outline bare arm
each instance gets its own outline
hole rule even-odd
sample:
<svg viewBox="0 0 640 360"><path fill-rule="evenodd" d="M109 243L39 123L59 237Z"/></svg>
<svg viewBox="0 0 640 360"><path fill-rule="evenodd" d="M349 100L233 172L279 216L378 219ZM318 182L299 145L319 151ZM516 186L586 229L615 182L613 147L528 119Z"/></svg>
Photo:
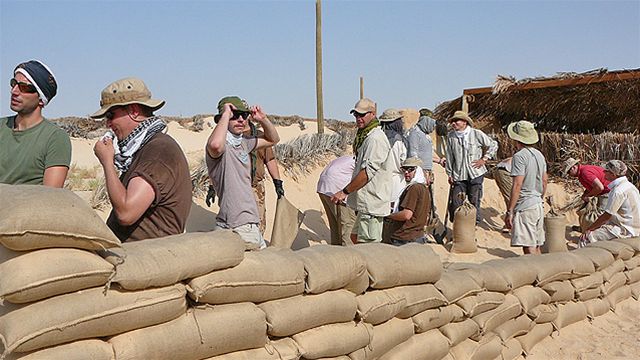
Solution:
<svg viewBox="0 0 640 360"><path fill-rule="evenodd" d="M588 231L592 231L597 229L606 223L611 219L612 215L606 212L605 212L597 218L595 222L590 225L585 232L585 233Z"/></svg>
<svg viewBox="0 0 640 360"><path fill-rule="evenodd" d="M280 179L280 177L278 165L277 160L273 158L267 162L266 165L268 171L272 179Z"/></svg>
<svg viewBox="0 0 640 360"><path fill-rule="evenodd" d="M548 174L545 172L542 179L543 183L542 198L544 199L545 194L546 194L548 182Z"/></svg>
<svg viewBox="0 0 640 360"><path fill-rule="evenodd" d="M369 180L365 169L361 169L346 187L344 188L350 193L354 192L366 185ZM341 190L332 196L331 201L335 203L339 203L344 201L348 195Z"/></svg>
<svg viewBox="0 0 640 360"><path fill-rule="evenodd" d="M252 114L252 118L261 124L264 134L264 138L259 138L258 137L255 150L260 149L265 147L272 146L278 143L280 139L275 127L270 121L265 114L260 106L252 106L251 109Z"/></svg>
<svg viewBox="0 0 640 360"><path fill-rule="evenodd" d="M62 188L68 173L68 167L64 166L52 166L45 169L43 179L43 185L46 186L53 187Z"/></svg>
<svg viewBox="0 0 640 360"><path fill-rule="evenodd" d="M224 104L224 108L219 120L216 126L209 137L207 141L206 152L213 158L218 158L223 154L225 150L226 138L226 134L228 130L229 125L229 121L232 115L233 105L226 103L228 104Z"/></svg>
<svg viewBox="0 0 640 360"><path fill-rule="evenodd" d="M588 201L589 197L596 196L602 193L602 192L605 188L601 181L599 179L595 178L592 183L593 188L589 191L585 190L585 191L582 196L583 201Z"/></svg>
<svg viewBox="0 0 640 360"><path fill-rule="evenodd" d="M409 209L403 209L403 210L393 213L388 216L389 219L397 221L403 221L401 222L407 221L411 219L413 215L413 211Z"/></svg>

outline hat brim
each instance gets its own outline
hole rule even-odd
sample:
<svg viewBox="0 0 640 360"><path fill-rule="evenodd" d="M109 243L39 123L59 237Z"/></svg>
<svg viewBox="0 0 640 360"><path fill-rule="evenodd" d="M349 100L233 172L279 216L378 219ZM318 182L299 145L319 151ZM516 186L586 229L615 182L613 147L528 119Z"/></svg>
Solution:
<svg viewBox="0 0 640 360"><path fill-rule="evenodd" d="M453 116L455 117L451 117L448 121L450 123L454 121L455 120L462 120L466 121L469 125L473 126L473 120L469 117Z"/></svg>
<svg viewBox="0 0 640 360"><path fill-rule="evenodd" d="M402 116L398 116L400 117L392 118L378 118L379 122L391 122L395 121L399 119L402 119Z"/></svg>
<svg viewBox="0 0 640 360"><path fill-rule="evenodd" d="M576 159L573 159L575 160L566 165L562 172L562 175L565 176L567 175L572 167L578 164L579 164L580 161Z"/></svg>
<svg viewBox="0 0 640 360"><path fill-rule="evenodd" d="M109 104L102 107L97 111L90 116L91 118L96 119L100 119L104 118L106 113L112 108L118 106L124 106L132 104L138 104L143 105L149 107L152 111L156 111L165 105L165 100L148 99L150 100L142 101L136 100L132 101L116 103Z"/></svg>
<svg viewBox="0 0 640 360"><path fill-rule="evenodd" d="M516 133L513 129L517 123L510 123L507 129L508 134L511 139L515 140L527 145L531 145L537 143L539 140L539 136L537 132L537 131L531 136L530 137L526 137Z"/></svg>

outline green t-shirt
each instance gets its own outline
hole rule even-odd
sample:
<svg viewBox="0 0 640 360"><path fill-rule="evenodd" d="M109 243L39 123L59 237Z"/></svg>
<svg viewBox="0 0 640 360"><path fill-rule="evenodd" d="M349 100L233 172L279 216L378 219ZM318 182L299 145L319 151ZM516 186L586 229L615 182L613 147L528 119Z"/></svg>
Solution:
<svg viewBox="0 0 640 360"><path fill-rule="evenodd" d="M71 144L69 136L64 130L45 119L37 125L23 131L13 131L15 116L0 118L0 183L11 184L43 184L44 169L54 166L70 166L71 156Z"/></svg>

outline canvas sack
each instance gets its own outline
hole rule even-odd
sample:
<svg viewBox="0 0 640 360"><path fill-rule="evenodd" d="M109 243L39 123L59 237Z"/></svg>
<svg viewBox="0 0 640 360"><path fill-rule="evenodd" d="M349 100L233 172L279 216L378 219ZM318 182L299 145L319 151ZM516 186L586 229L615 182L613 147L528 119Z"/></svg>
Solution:
<svg viewBox="0 0 640 360"><path fill-rule="evenodd" d="M622 273L616 273L608 280L610 281L605 281L600 288L602 296L606 296L610 294L621 287L626 284L626 276Z"/></svg>
<svg viewBox="0 0 640 360"><path fill-rule="evenodd" d="M305 292L312 294L318 294L326 291L340 289L345 287L364 275L366 276L367 288L369 282L365 260L359 253L350 247L346 247L327 245L319 245L302 249L295 252L303 263L306 275Z"/></svg>
<svg viewBox="0 0 640 360"><path fill-rule="evenodd" d="M188 291L189 297L198 302L213 304L223 304L241 302L252 302L256 303L299 295L304 292L304 265L293 251L286 249L269 248L259 251L247 252L242 262L233 268L215 271L191 280L188 285Z"/></svg>
<svg viewBox="0 0 640 360"><path fill-rule="evenodd" d="M591 320L597 317L605 314L610 311L610 302L606 299L595 298L584 302L585 307L587 312L587 317Z"/></svg>
<svg viewBox="0 0 640 360"><path fill-rule="evenodd" d="M553 321L557 317L558 309L556 304L541 304L527 312L527 315L534 321L539 324L541 323L545 323Z"/></svg>
<svg viewBox="0 0 640 360"><path fill-rule="evenodd" d="M389 351L396 346L411 338L414 334L412 319L403 319L393 318L388 321L373 327L373 336L370 344L350 354L349 357L352 360L376 359Z"/></svg>
<svg viewBox="0 0 640 360"><path fill-rule="evenodd" d="M239 351L225 354L204 359L205 360L285 360L299 360L301 355L297 346L294 340L290 338L283 338L283 339L272 341L263 347L261 348Z"/></svg>
<svg viewBox="0 0 640 360"><path fill-rule="evenodd" d="M105 285L114 273L114 267L97 255L91 252L83 250L66 248L55 248L22 253L21 255L0 264L0 304L4 300L14 303L27 303L62 294L84 289Z"/></svg>
<svg viewBox="0 0 640 360"><path fill-rule="evenodd" d="M619 242L625 244L629 246L634 250L636 254L640 253L640 237L631 237L629 238L620 238L612 239L612 241Z"/></svg>
<svg viewBox="0 0 640 360"><path fill-rule="evenodd" d="M213 271L233 267L239 264L244 259L244 242L239 235L230 230L217 230L210 232L187 233L141 241L123 243L122 248L102 251L101 255L112 264L116 266L117 272L113 281L119 284L125 289L134 290L165 286L209 273Z"/></svg>
<svg viewBox="0 0 640 360"><path fill-rule="evenodd" d="M358 307L358 318L362 321L375 325L382 323L392 318L406 307L406 298L399 293L385 290L374 290L361 295L356 298Z"/></svg>
<svg viewBox="0 0 640 360"><path fill-rule="evenodd" d="M628 270L632 270L638 267L640 267L640 256L635 256L630 259L626 261L624 261L625 267Z"/></svg>
<svg viewBox="0 0 640 360"><path fill-rule="evenodd" d="M106 291L102 288L94 288L47 299L25 306L0 317L0 338L4 344L7 352L26 352L77 340L113 335L169 321L183 314L186 310L185 285L177 284L172 286L132 292L112 289ZM35 317L34 314L43 314Z"/></svg>
<svg viewBox="0 0 640 360"><path fill-rule="evenodd" d="M463 320L465 316L463 310L458 306L454 304L434 309L429 309L417 314L412 317L415 327L415 333L423 333L433 329L436 329L453 321L459 321Z"/></svg>
<svg viewBox="0 0 640 360"><path fill-rule="evenodd" d="M566 219L565 215L554 215L548 214L544 219L545 242L542 247L542 253L568 252L567 243L565 237Z"/></svg>
<svg viewBox="0 0 640 360"><path fill-rule="evenodd" d="M631 289L628 285L624 285L608 294L606 297L610 305L611 310L615 312L616 305L622 301L627 299L632 296Z"/></svg>
<svg viewBox="0 0 640 360"><path fill-rule="evenodd" d="M532 329L535 324L526 314L518 317L514 319L509 320L495 328L493 332L500 337L500 339L504 342L514 337L526 334Z"/></svg>
<svg viewBox="0 0 640 360"><path fill-rule="evenodd" d="M629 285L629 286L631 290L631 294L635 300L639 300L640 298L640 282L636 282L636 283Z"/></svg>
<svg viewBox="0 0 640 360"><path fill-rule="evenodd" d="M571 285L570 281L555 281L542 286L542 288L550 297L549 303L561 303L570 301L574 299L575 288Z"/></svg>
<svg viewBox="0 0 640 360"><path fill-rule="evenodd" d="M477 264L477 266L469 269L461 270L464 273L471 277L479 285L488 291L505 293L511 291L511 285L494 267L489 265Z"/></svg>
<svg viewBox="0 0 640 360"><path fill-rule="evenodd" d="M404 342L394 347L388 352L380 357L379 360L401 360L405 359L418 360L440 360L448 353L449 349L448 340L439 330L435 329L420 334L416 334Z"/></svg>
<svg viewBox="0 0 640 360"><path fill-rule="evenodd" d="M289 249L293 244L299 231L300 225L304 219L304 214L286 199L286 197L282 196L276 200L276 207L273 226L269 246Z"/></svg>
<svg viewBox="0 0 640 360"><path fill-rule="evenodd" d="M535 283L536 285L541 286L549 282L567 280L574 277L573 271L574 267L574 263L568 258L566 253L553 253L551 254L543 254L539 256L528 256L521 259L523 261L527 262L531 267L535 269L537 273Z"/></svg>
<svg viewBox="0 0 640 360"><path fill-rule="evenodd" d="M502 345L499 338L492 334L478 341L468 339L457 345L451 348L450 353L454 360L493 360L500 355L502 349Z"/></svg>
<svg viewBox="0 0 640 360"><path fill-rule="evenodd" d="M465 198L463 204L456 209L455 212L453 222L453 244L451 250L454 253L473 253L477 252L477 248L475 236L476 214L477 209Z"/></svg>
<svg viewBox="0 0 640 360"><path fill-rule="evenodd" d="M540 288L529 285L513 290L513 295L517 297L521 304L522 308L525 313L536 307L541 304L546 304L550 302L550 297L547 292Z"/></svg>
<svg viewBox="0 0 640 360"><path fill-rule="evenodd" d="M410 285L430 283L434 283L439 280L442 272L442 264L440 258L430 247L423 244L411 243L397 247L392 245L380 243L369 243L367 244L358 244L351 247L357 251L365 260L370 279L370 287L376 289L382 289L406 285Z"/></svg>
<svg viewBox="0 0 640 360"><path fill-rule="evenodd" d="M492 310L479 314L472 318L479 325L481 333L485 334L511 319L512 319L518 316L522 313L522 308L518 298L513 295L509 294L505 296L504 303Z"/></svg>
<svg viewBox="0 0 640 360"><path fill-rule="evenodd" d="M602 272L596 272L590 275L577 278L569 280L574 287L576 292L582 291L588 289L597 289L603 284L604 280Z"/></svg>
<svg viewBox="0 0 640 360"><path fill-rule="evenodd" d="M447 305L448 301L432 284L424 284L420 285L403 286L385 290L388 292L396 294L396 297L405 298L406 300L406 306L395 316L404 319L409 318L414 315L428 309L436 308Z"/></svg>
<svg viewBox="0 0 640 360"><path fill-rule="evenodd" d="M627 279L626 285L627 284L633 284L640 281L640 268L635 268L632 270L623 272Z"/></svg>
<svg viewBox="0 0 640 360"><path fill-rule="evenodd" d="M96 339L91 339L89 340L83 340L70 343L47 348L39 351L33 352L20 358L20 360L54 360L58 359L71 360L115 360L112 345L104 341Z"/></svg>
<svg viewBox="0 0 640 360"><path fill-rule="evenodd" d="M529 355L534 347L541 341L547 337L550 336L553 331L553 325L550 323L536 324L529 333L521 336L516 337L522 346L523 352L527 355Z"/></svg>
<svg viewBox="0 0 640 360"><path fill-rule="evenodd" d="M597 241L599 242L589 243L586 247L592 247L604 249L608 251L613 255L615 259L629 260L634 256L635 250L630 246L626 244L621 242L611 241Z"/></svg>
<svg viewBox="0 0 640 360"><path fill-rule="evenodd" d="M365 323L356 323L352 321L343 323L325 325L302 332L292 336L296 342L302 354L305 359L318 359L324 357L330 357L334 356L345 355L364 347L370 343L373 326Z"/></svg>
<svg viewBox="0 0 640 360"><path fill-rule="evenodd" d="M473 317L480 314L495 309L505 301L505 295L501 293L484 291L474 296L469 296L459 300L456 304L462 308L466 316Z"/></svg>
<svg viewBox="0 0 640 360"><path fill-rule="evenodd" d="M460 322L453 322L440 327L440 332L447 338L449 342L449 346L454 346L471 337L478 335L480 330L478 324L471 319L467 319Z"/></svg>
<svg viewBox="0 0 640 360"><path fill-rule="evenodd" d="M346 290L335 290L316 295L300 295L288 298L274 300L260 304L259 307L266 315L266 319L268 326L268 335L280 337L292 335L303 331L323 325L350 321L354 319L357 311L357 306L356 296L352 293Z"/></svg>
<svg viewBox="0 0 640 360"><path fill-rule="evenodd" d="M117 360L151 359L156 360L196 360L237 351L262 347L267 343L265 314L255 305L250 303L240 303L210 307L192 308L185 314L172 321L136 330L118 335L109 340L113 347Z"/></svg>
<svg viewBox="0 0 640 360"><path fill-rule="evenodd" d="M70 190L34 185L10 185L0 184L0 244L15 251L24 251L55 247L76 248L90 250L96 250L121 246L120 242L104 222L88 204Z"/></svg>
<svg viewBox="0 0 640 360"><path fill-rule="evenodd" d="M525 285L531 285L536 282L538 273L536 268L532 267L527 259L528 255L507 259L494 259L483 263L483 266L489 266L493 268L493 270L501 274L508 284L510 289L515 289Z"/></svg>
<svg viewBox="0 0 640 360"><path fill-rule="evenodd" d="M600 271L613 263L615 259L611 252L601 248L593 247L585 247L571 251L572 254L585 257L589 259L593 262L596 271Z"/></svg>
<svg viewBox="0 0 640 360"><path fill-rule="evenodd" d="M609 281L615 274L623 272L625 268L624 263L624 261L620 259L617 259L610 265L600 271L602 274L604 282L605 281Z"/></svg>
<svg viewBox="0 0 640 360"><path fill-rule="evenodd" d="M522 346L518 340L514 338L507 340L503 345L503 348L501 352L499 360L513 360L520 359L523 352Z"/></svg>
<svg viewBox="0 0 640 360"><path fill-rule="evenodd" d="M602 213L598 206L598 197L591 197L584 208L576 212L579 218L579 222L582 232L585 232L597 219Z"/></svg>
<svg viewBox="0 0 640 360"><path fill-rule="evenodd" d="M592 299L597 298L601 296L601 291L598 287L594 289L586 289L581 291L577 291L575 295L575 299L583 302Z"/></svg>
<svg viewBox="0 0 640 360"><path fill-rule="evenodd" d="M567 326L579 321L587 319L587 314L585 305L581 302L568 302L567 304L558 304L558 315L556 319L552 323L555 329L559 330Z"/></svg>
<svg viewBox="0 0 640 360"><path fill-rule="evenodd" d="M475 282L472 278L465 273L460 271L446 271L442 273L441 278L433 285L442 293L449 303L454 303L465 297L477 294L483 291L482 287Z"/></svg>

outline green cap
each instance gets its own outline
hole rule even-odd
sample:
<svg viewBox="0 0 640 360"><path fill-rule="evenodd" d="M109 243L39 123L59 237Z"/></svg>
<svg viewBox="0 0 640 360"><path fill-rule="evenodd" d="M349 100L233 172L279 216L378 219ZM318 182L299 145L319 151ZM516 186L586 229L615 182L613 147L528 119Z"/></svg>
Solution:
<svg viewBox="0 0 640 360"><path fill-rule="evenodd" d="M218 114L222 114L222 113L224 109L224 104L229 103L233 105L238 111L243 112L250 112L249 106L248 105L246 101L242 99L237 96L229 96L222 98L219 102L217 106L218 112Z"/></svg>

